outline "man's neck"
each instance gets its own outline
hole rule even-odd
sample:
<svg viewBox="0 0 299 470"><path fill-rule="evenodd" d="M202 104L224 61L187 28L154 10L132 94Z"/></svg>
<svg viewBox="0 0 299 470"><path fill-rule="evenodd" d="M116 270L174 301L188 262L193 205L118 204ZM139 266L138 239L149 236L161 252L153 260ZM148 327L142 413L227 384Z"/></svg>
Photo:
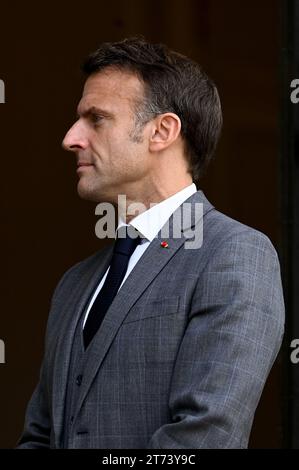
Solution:
<svg viewBox="0 0 299 470"><path fill-rule="evenodd" d="M135 199L131 199L126 196L119 199L117 207L118 212L118 216L128 224L133 219L142 213L154 206L173 196L183 190L192 185L192 180L182 187L178 187L175 189L169 191L165 191L158 193L153 194L147 197L143 197L142 201Z"/></svg>

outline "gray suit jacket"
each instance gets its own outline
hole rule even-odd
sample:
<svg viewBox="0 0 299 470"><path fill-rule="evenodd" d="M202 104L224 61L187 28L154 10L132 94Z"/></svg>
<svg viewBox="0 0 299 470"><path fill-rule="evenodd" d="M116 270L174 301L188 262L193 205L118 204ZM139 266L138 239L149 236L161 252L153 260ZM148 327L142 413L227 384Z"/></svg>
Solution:
<svg viewBox="0 0 299 470"><path fill-rule="evenodd" d="M191 222L184 222L181 238L168 237L169 248L161 248L161 237L155 238L128 277L112 303L88 351L88 361L77 401L68 448L243 448L247 446L254 414L267 377L281 345L284 326L284 306L279 263L275 249L265 235L218 212L208 201L201 190L185 201L191 203ZM18 448L63 447L65 401L72 342L77 323L93 291L109 265L113 248L109 247L77 264L65 273L54 292L46 333L45 352L39 382L28 405L23 433L18 444ZM197 223L203 223L203 245L196 249L185 249L184 243ZM194 203L203 203L203 219L195 220Z"/></svg>

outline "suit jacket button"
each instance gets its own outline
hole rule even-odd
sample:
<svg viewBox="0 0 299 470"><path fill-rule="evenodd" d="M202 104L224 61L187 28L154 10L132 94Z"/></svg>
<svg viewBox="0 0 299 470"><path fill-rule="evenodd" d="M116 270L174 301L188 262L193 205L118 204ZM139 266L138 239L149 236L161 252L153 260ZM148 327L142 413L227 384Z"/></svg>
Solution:
<svg viewBox="0 0 299 470"><path fill-rule="evenodd" d="M77 376L76 381L76 383L79 387L81 385L83 376L81 374Z"/></svg>

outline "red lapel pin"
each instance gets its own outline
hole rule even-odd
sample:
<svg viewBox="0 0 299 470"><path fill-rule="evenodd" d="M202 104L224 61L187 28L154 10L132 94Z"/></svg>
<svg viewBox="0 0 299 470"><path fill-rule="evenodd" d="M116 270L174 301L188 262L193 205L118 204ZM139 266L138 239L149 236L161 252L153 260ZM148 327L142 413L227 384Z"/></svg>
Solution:
<svg viewBox="0 0 299 470"><path fill-rule="evenodd" d="M167 242L166 241L162 241L160 245L162 246L160 247L166 248L170 247L169 246Z"/></svg>

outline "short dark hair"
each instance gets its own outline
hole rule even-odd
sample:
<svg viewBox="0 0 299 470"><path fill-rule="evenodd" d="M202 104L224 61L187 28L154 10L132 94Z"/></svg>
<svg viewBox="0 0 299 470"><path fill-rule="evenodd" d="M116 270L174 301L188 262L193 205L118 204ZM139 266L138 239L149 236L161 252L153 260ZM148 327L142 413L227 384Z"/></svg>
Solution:
<svg viewBox="0 0 299 470"><path fill-rule="evenodd" d="M150 44L140 37L126 39L119 42L105 42L94 52L89 55L82 65L82 69L87 76L111 66L129 71L137 75L144 85L144 100L136 108L137 123L142 126L156 115L168 112L174 112L180 118L182 127L181 131L185 146L185 151L193 181L197 183L214 153L221 132L222 122L221 104L216 86L196 62L170 49L163 44Z"/></svg>

